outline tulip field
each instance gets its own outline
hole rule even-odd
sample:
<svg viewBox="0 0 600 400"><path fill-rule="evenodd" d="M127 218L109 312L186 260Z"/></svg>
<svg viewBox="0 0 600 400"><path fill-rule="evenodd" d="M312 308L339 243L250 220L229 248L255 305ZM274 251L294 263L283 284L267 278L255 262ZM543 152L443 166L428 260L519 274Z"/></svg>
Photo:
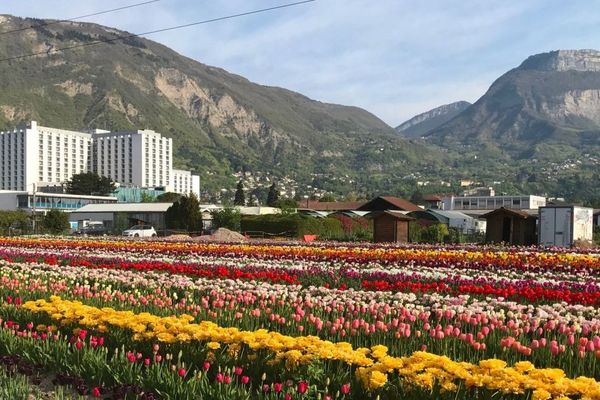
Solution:
<svg viewBox="0 0 600 400"><path fill-rule="evenodd" d="M51 382L56 398L151 399L504 399L600 399L600 254L590 250L579 250L468 246L393 246L254 242L239 244L126 240L99 240L47 238L0 238L0 398L26 399L40 382Z"/></svg>

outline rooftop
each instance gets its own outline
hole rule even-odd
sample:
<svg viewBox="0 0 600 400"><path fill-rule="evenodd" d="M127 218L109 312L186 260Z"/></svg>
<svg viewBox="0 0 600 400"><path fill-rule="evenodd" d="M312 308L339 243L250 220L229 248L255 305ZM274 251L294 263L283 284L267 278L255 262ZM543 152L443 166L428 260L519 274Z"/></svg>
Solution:
<svg viewBox="0 0 600 400"><path fill-rule="evenodd" d="M166 212L168 208L172 206L173 203L117 203L113 204L94 204L86 205L77 210L76 213L85 213L87 212L91 213L114 212L138 212L142 213L153 212Z"/></svg>
<svg viewBox="0 0 600 400"><path fill-rule="evenodd" d="M299 208L311 209L317 211L335 211L356 210L366 202L360 201L332 202L328 202L310 201L306 202L300 201Z"/></svg>
<svg viewBox="0 0 600 400"><path fill-rule="evenodd" d="M73 194L61 193L49 193L36 191L35 194L38 197L55 197L62 198L85 199L113 200L117 202L117 197L111 196L97 196ZM0 195L5 194L24 195L26 194L33 195L33 191L18 191L4 190L0 190Z"/></svg>

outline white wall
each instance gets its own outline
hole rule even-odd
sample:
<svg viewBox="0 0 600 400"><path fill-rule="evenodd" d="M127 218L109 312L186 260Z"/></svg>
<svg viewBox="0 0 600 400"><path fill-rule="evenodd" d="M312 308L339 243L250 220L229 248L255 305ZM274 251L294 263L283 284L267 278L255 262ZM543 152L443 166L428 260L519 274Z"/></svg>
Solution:
<svg viewBox="0 0 600 400"><path fill-rule="evenodd" d="M13 192L9 193L4 193L0 192L0 210L7 210L12 211L17 209L17 193Z"/></svg>

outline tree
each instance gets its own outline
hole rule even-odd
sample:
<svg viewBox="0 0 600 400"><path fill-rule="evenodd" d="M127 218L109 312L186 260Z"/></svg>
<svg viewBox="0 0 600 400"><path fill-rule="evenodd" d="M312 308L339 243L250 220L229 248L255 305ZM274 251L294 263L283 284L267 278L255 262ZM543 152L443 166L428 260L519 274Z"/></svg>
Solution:
<svg viewBox="0 0 600 400"><path fill-rule="evenodd" d="M336 200L333 194L328 193L324 195L319 199L319 202L335 202Z"/></svg>
<svg viewBox="0 0 600 400"><path fill-rule="evenodd" d="M224 228L235 231L240 231L241 227L241 216L240 211L231 207L226 207L221 210L213 212L212 215L213 219L212 223L214 228Z"/></svg>
<svg viewBox="0 0 600 400"><path fill-rule="evenodd" d="M276 202L276 207L280 208L284 214L290 214L295 212L297 207L298 207L298 203L295 200L287 198L283 198L285 199L279 199L277 203Z"/></svg>
<svg viewBox="0 0 600 400"><path fill-rule="evenodd" d="M275 183L274 183L270 186L267 198L267 205L270 207L275 207L277 203L279 200L279 192L276 187Z"/></svg>
<svg viewBox="0 0 600 400"><path fill-rule="evenodd" d="M165 217L165 221L167 228L174 229L181 229L191 233L192 232L200 232L202 229L202 215L200 209L200 204L197 196L193 192L189 195L182 195L172 206L167 209Z"/></svg>
<svg viewBox="0 0 600 400"><path fill-rule="evenodd" d="M411 197L410 200L413 204L420 205L418 204L423 204L424 198L423 193L418 190L414 192L413 193Z"/></svg>
<svg viewBox="0 0 600 400"><path fill-rule="evenodd" d="M42 219L42 226L45 231L52 234L60 234L65 232L70 229L69 218L67 214L59 210L55 209L50 209Z"/></svg>
<svg viewBox="0 0 600 400"><path fill-rule="evenodd" d="M251 195L248 200L247 205L253 207L257 206L259 205L258 200L255 195Z"/></svg>
<svg viewBox="0 0 600 400"><path fill-rule="evenodd" d="M245 198L243 182L240 180L237 185L237 188L235 194L234 201L234 205L240 206L244 206L245 204Z"/></svg>
<svg viewBox="0 0 600 400"><path fill-rule="evenodd" d="M85 173L75 174L67 183L67 187L66 189L67 193L85 195L107 195L112 193L115 189L115 185L110 178L101 176L92 172L83 172Z"/></svg>
<svg viewBox="0 0 600 400"><path fill-rule="evenodd" d="M146 192L141 192L140 201L142 203L149 203L154 202L155 198L150 194Z"/></svg>
<svg viewBox="0 0 600 400"><path fill-rule="evenodd" d="M155 202L163 202L167 203L169 202L173 203L179 200L182 196L182 194L171 192L166 192L156 197Z"/></svg>
<svg viewBox="0 0 600 400"><path fill-rule="evenodd" d="M13 229L19 229L22 231L29 229L29 218L25 211L21 210L14 211L0 211L0 234L9 235L13 233Z"/></svg>

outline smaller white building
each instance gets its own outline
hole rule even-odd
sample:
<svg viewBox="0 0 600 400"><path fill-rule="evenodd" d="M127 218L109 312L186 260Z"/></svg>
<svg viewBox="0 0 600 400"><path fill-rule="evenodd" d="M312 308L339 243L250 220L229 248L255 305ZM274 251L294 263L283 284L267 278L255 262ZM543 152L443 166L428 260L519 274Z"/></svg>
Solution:
<svg viewBox="0 0 600 400"><path fill-rule="evenodd" d="M178 170L175 169L171 171L173 176L170 190L176 193L181 193L186 194L193 193L200 197L200 177L197 175L193 175L190 171L182 170Z"/></svg>
<svg viewBox="0 0 600 400"><path fill-rule="evenodd" d="M486 227L486 221L475 218L458 211L432 210L427 211L442 216L448 220L448 224L449 228L453 228L465 234L478 233L485 233Z"/></svg>
<svg viewBox="0 0 600 400"><path fill-rule="evenodd" d="M453 196L447 197L442 200L442 210L494 210L502 207L514 209L537 209L546 205L546 198L541 196L529 195L521 196Z"/></svg>

